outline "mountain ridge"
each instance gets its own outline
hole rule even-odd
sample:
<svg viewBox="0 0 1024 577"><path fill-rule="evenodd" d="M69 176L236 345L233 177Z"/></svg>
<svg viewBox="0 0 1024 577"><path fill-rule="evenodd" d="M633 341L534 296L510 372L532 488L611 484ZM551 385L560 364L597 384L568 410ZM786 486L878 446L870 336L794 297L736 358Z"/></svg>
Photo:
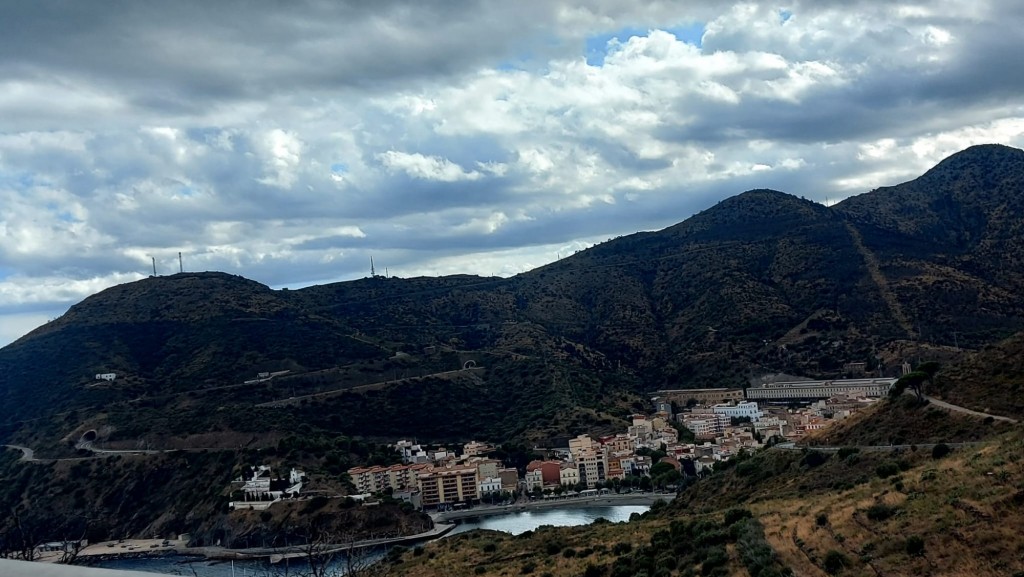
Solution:
<svg viewBox="0 0 1024 577"><path fill-rule="evenodd" d="M1024 187L1024 151L998 146L980 146L955 154L915 180L860 195L828 207L780 191L756 189L728 198L667 229L619 237L536 269L508 278L461 275L404 279L376 277L277 292L252 280L224 273L183 273L118 285L83 300L64 315L0 350L0 410L36 418L50 411L79 409L155 395L184 394L241 382L262 371L286 370L320 377L290 377L297 392L313 392L333 386L362 386L399 374L429 374L459 369L467 360L551 357L552 361L529 373L536 395L551 387L555 373L605 391L587 402L600 403L615 392L594 384L610 379L627 395L660 387L738 386L756 371L839 376L845 363L864 361L883 372L896 372L899 360L886 358L882 350L907 339L936 346L983 346L1024 328L1024 306L1013 294L1024 294L1024 263L975 240L983 220L985 237L1011 247L1022 241L1024 214L1017 185ZM905 215L909 224L894 225L887 220L905 203L918 203L924 194L968 205L985 218L965 218L941 205ZM544 419L599 410L598 404L576 407L560 402ZM109 387L95 386L92 374L118 371L124 378ZM935 221L954 232L935 238ZM391 434L385 425L365 434ZM493 435L486 427L466 432Z"/></svg>

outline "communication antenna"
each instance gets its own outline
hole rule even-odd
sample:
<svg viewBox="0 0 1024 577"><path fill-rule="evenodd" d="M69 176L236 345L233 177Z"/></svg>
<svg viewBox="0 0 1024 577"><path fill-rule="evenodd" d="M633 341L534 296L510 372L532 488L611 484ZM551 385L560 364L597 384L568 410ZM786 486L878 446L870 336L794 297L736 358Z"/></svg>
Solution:
<svg viewBox="0 0 1024 577"><path fill-rule="evenodd" d="M179 259L179 273L183 273L183 268L182 253L179 251L178 255Z"/></svg>
<svg viewBox="0 0 1024 577"><path fill-rule="evenodd" d="M371 277L375 277L375 270L372 256L370 256L371 270Z"/></svg>
<svg viewBox="0 0 1024 577"><path fill-rule="evenodd" d="M157 276L156 265L155 261L155 257L151 257L152 260L153 274L154 277Z"/></svg>

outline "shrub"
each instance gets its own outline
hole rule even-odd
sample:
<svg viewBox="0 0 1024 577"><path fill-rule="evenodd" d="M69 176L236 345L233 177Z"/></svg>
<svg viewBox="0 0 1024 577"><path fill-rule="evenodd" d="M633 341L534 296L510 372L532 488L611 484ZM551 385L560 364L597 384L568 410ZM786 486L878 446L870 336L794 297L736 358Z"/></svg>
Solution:
<svg viewBox="0 0 1024 577"><path fill-rule="evenodd" d="M576 550L571 547L567 547L562 550L562 556L566 558L571 558L576 556Z"/></svg>
<svg viewBox="0 0 1024 577"><path fill-rule="evenodd" d="M856 447L842 447L837 451L838 458L844 460L851 456L856 454L860 452L860 449Z"/></svg>
<svg viewBox="0 0 1024 577"><path fill-rule="evenodd" d="M545 547L546 553L551 556L556 555L562 550L562 544L555 542L548 542Z"/></svg>
<svg viewBox="0 0 1024 577"><path fill-rule="evenodd" d="M707 555L701 566L701 575L709 575L714 569L725 566L728 562L728 555L724 547L716 546L708 551Z"/></svg>
<svg viewBox="0 0 1024 577"><path fill-rule="evenodd" d="M820 527L824 527L828 525L828 518L827 514L823 513L819 513L816 518L816 525Z"/></svg>
<svg viewBox="0 0 1024 577"><path fill-rule="evenodd" d="M630 553L632 550L632 545L627 542L619 542L614 545L612 549L612 553L617 556L621 556Z"/></svg>
<svg viewBox="0 0 1024 577"><path fill-rule="evenodd" d="M814 468L823 464L828 460L829 454L819 451L810 450L806 452L801 460L801 465L805 465L810 468Z"/></svg>
<svg viewBox="0 0 1024 577"><path fill-rule="evenodd" d="M527 562L522 565L520 573L525 575L533 572L536 568L536 563L532 562Z"/></svg>
<svg viewBox="0 0 1024 577"><path fill-rule="evenodd" d="M726 511L723 523L726 527L731 526L737 522L747 518L752 518L752 514L748 509L734 508Z"/></svg>
<svg viewBox="0 0 1024 577"><path fill-rule="evenodd" d="M759 471L759 467L755 463L748 461L739 463L736 467L736 473L738 476L745 477L753 476L755 474Z"/></svg>
<svg viewBox="0 0 1024 577"><path fill-rule="evenodd" d="M605 566L601 565L588 564L584 571L583 577L603 577L606 572Z"/></svg>
<svg viewBox="0 0 1024 577"><path fill-rule="evenodd" d="M423 555L424 551L424 549L422 546L418 546L413 549L413 556L419 556Z"/></svg>
<svg viewBox="0 0 1024 577"><path fill-rule="evenodd" d="M479 565L474 568L474 573L478 575L482 574L486 572L486 568L481 565Z"/></svg>
<svg viewBox="0 0 1024 577"><path fill-rule="evenodd" d="M830 550L825 556L823 566L826 572L832 575L836 575L848 566L848 560L841 552L834 550Z"/></svg>
<svg viewBox="0 0 1024 577"><path fill-rule="evenodd" d="M492 542L488 542L483 546L482 550L487 553L491 553L496 551L497 547L496 543Z"/></svg>
<svg viewBox="0 0 1024 577"><path fill-rule="evenodd" d="M900 469L899 465L894 462L883 462L876 467L876 473L879 478L887 478L896 474L899 473Z"/></svg>
<svg viewBox="0 0 1024 577"><path fill-rule="evenodd" d="M266 510L260 513L260 519L263 523L267 523L268 522L272 519L273 515L270 511Z"/></svg>
<svg viewBox="0 0 1024 577"><path fill-rule="evenodd" d="M925 546L923 540L920 536L914 535L906 539L905 548L908 555L915 556L919 556L923 555Z"/></svg>
<svg viewBox="0 0 1024 577"><path fill-rule="evenodd" d="M932 451L932 459L940 459L946 456L951 452L951 448L947 444L942 443L935 445Z"/></svg>
<svg viewBox="0 0 1024 577"><path fill-rule="evenodd" d="M866 515L869 520L876 521L883 521L893 516L898 512L898 508L881 503L876 503L867 509Z"/></svg>

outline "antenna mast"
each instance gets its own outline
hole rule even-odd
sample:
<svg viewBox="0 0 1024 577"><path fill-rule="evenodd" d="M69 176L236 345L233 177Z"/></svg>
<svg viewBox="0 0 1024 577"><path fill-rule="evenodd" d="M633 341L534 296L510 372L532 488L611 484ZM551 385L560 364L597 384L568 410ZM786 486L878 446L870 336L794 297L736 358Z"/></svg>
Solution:
<svg viewBox="0 0 1024 577"><path fill-rule="evenodd" d="M183 268L182 253L179 251L178 255L179 259L179 273L183 273Z"/></svg>
<svg viewBox="0 0 1024 577"><path fill-rule="evenodd" d="M370 256L371 270L371 278L376 276L375 274L375 270L372 256Z"/></svg>
<svg viewBox="0 0 1024 577"><path fill-rule="evenodd" d="M154 277L157 276L155 260L155 257L151 257L152 260L153 274Z"/></svg>

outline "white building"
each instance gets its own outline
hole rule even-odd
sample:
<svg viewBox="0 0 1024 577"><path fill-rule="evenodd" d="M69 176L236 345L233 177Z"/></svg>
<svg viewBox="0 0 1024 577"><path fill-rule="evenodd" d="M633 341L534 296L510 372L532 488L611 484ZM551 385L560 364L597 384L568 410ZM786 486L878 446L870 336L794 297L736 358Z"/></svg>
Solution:
<svg viewBox="0 0 1024 577"><path fill-rule="evenodd" d="M746 401L734 405L728 404L720 404L713 407L714 414L722 414L732 418L738 418L747 417L753 422L758 421L764 414L759 410L756 402Z"/></svg>
<svg viewBox="0 0 1024 577"><path fill-rule="evenodd" d="M566 464L561 467L560 474L560 485L573 487L578 484L580 479L579 474L579 469L575 466Z"/></svg>
<svg viewBox="0 0 1024 577"><path fill-rule="evenodd" d="M116 378L116 373L102 373L94 375L96 380L114 381Z"/></svg>
<svg viewBox="0 0 1024 577"><path fill-rule="evenodd" d="M420 445L406 440L400 440L393 446L401 455L404 463L410 464L427 463L429 460L427 453Z"/></svg>
<svg viewBox="0 0 1024 577"><path fill-rule="evenodd" d="M543 488L543 481L542 472L539 468L535 470L527 472L524 479L527 491L532 491L536 488L539 489Z"/></svg>
<svg viewBox="0 0 1024 577"><path fill-rule="evenodd" d="M498 493L502 492L502 481L500 477L487 477L480 481L479 488L481 494Z"/></svg>

